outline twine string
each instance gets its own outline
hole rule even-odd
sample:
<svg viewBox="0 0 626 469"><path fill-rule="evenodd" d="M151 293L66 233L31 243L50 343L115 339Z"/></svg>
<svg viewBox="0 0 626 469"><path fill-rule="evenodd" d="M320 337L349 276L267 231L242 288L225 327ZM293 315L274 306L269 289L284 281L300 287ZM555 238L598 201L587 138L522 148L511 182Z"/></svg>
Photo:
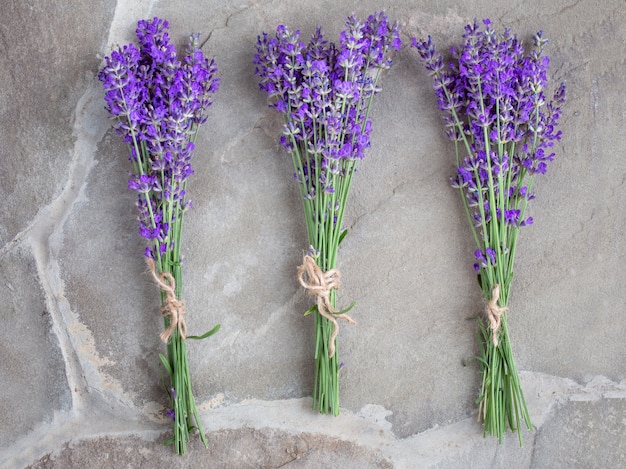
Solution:
<svg viewBox="0 0 626 469"><path fill-rule="evenodd" d="M161 339L166 345L174 331L177 327L181 338L185 341L187 334L187 327L184 318L185 311L184 302L176 298L175 290L176 286L174 278L170 273L165 271L158 274L156 272L154 261L148 257L146 260L151 275L156 283L165 294L165 300L161 308L162 317L171 317L169 327L160 334Z"/></svg>
<svg viewBox="0 0 626 469"><path fill-rule="evenodd" d="M338 289L340 285L340 273L338 269L333 269L323 272L311 255L305 255L302 264L298 269L298 279L300 284L306 289L308 294L317 298L317 308L319 313L325 318L333 323L333 331L330 337L328 345L328 357L331 358L335 355L335 340L338 334L339 328L337 319L343 319L351 324L357 324L351 317L344 313L339 313L332 305L330 299L330 293L332 289Z"/></svg>
<svg viewBox="0 0 626 469"><path fill-rule="evenodd" d="M501 326L501 322L502 314L509 309L508 308L499 306L498 302L500 294L500 284L494 284L492 291L492 296L486 306L486 313L490 324L490 328L492 332L492 339L494 346L498 346L497 334Z"/></svg>

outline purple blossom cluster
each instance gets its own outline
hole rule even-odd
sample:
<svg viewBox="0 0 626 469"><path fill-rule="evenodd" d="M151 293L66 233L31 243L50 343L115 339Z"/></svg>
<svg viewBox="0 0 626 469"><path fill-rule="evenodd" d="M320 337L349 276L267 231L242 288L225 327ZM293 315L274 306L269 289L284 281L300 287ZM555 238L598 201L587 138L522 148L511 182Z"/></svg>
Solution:
<svg viewBox="0 0 626 469"><path fill-rule="evenodd" d="M207 120L207 111L218 88L217 67L214 61L206 58L200 49L198 35L190 35L185 57L179 61L175 47L170 41L168 33L169 23L156 17L152 20L139 20L136 32L139 43L139 50L131 43L112 51L98 77L103 83L107 108L113 118L116 131L129 146L134 171L130 176L128 187L138 193L137 206L139 210L140 234L152 243L146 250L146 256L160 259L165 252L174 248L173 227L191 203L185 200L186 179L193 173L191 163L198 126Z"/></svg>
<svg viewBox="0 0 626 469"><path fill-rule="evenodd" d="M284 123L280 142L292 157L296 180L302 199L310 248L299 270L299 282L319 300L306 314L316 310L316 367L312 406L322 413L339 414L339 365L336 352L337 324L332 315L350 320L344 313L336 310L336 290L338 274L336 269L338 247L348 231L342 229L342 220L356 163L363 158L365 150L369 147L372 128L369 113L373 97L381 91L378 81L382 71L390 67L392 49L399 49L401 45L397 23L391 23L383 12L371 15L362 23L355 15L348 17L337 44L327 41L318 26L308 45L301 41L299 30L293 32L283 25L278 26L275 35L262 34L258 37L254 59L255 74L260 77L260 89L268 94L272 107L282 114ZM313 272L308 277L317 277L316 284L309 284L301 278L305 270ZM334 282L326 280L328 272ZM316 269L308 270L314 264Z"/></svg>
<svg viewBox="0 0 626 469"><path fill-rule="evenodd" d="M337 45L325 40L319 26L307 46L300 39L300 31L291 32L285 25L278 26L275 37L264 33L258 39L254 58L255 72L260 78L260 89L268 94L272 102L271 106L284 115L285 124L280 142L291 153L295 152L306 161L302 166L296 165L296 180L305 186L304 196L313 199L320 188L329 195L337 189L332 183L333 175L343 175L341 161L352 161L364 158L364 150L370 146L371 121L367 118L372 97L382 90L377 82L380 71L391 66L390 49L399 49L401 45L397 23L391 24L383 12L369 16L363 23L355 15L348 17Z"/></svg>
<svg viewBox="0 0 626 469"><path fill-rule="evenodd" d="M532 218L525 216L526 203L534 198L531 189L533 175L545 173L549 162L554 158L553 146L561 137L561 131L557 129L561 106L565 103L565 85L560 84L549 103L546 97L547 75L550 59L542 53L547 41L540 30L534 37L534 48L526 54L522 43L507 29L501 34L496 33L489 20L483 20L484 30L475 22L465 27L464 41L460 49L453 47L451 51L452 60L446 65L442 55L436 50L431 37L423 41L413 40L412 46L418 50L423 65L433 78L439 109L443 111L446 135L457 144L457 174L450 180L453 186L464 191L466 208L475 228L480 230L484 238L484 247L476 252L476 270L495 263L493 240L489 239L488 225L493 221L516 228L532 224ZM460 148L465 148L465 157L461 156ZM500 250L507 248L499 245Z"/></svg>

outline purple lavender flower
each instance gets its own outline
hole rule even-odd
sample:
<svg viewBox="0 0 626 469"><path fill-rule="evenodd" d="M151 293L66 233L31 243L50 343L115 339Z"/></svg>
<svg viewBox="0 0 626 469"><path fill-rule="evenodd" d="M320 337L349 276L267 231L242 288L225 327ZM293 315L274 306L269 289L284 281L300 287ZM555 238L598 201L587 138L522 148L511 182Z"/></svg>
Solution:
<svg viewBox="0 0 626 469"><path fill-rule="evenodd" d="M283 115L284 123L279 142L289 152L294 164L293 178L297 182L304 207L310 251L307 257L312 257L319 268L326 272L335 268L338 247L347 232L341 228L351 181L357 161L364 158L366 149L370 146L372 127L369 112L373 97L381 91L378 80L382 72L391 66L391 50L400 48L401 43L397 24L390 23L383 12L369 16L364 23L355 16L348 17L337 45L327 41L318 27L307 45L301 40L299 30L292 31L285 25L278 25L275 35L264 33L258 37L254 59L255 73L260 79L259 88L269 96L270 106ZM338 393L338 365L334 345L335 338L321 338L325 333L324 321L329 321L318 308L316 318L318 339L316 343L317 370L313 406L323 413L339 414ZM335 296L330 299L334 309Z"/></svg>
<svg viewBox="0 0 626 469"><path fill-rule="evenodd" d="M482 349L480 359L483 376L479 401L479 414L484 420L485 434L497 435L500 441L507 425L518 433L521 446L521 421L531 430L532 426L513 358L506 324L507 306L513 274L517 237L520 227L531 225L534 219L525 215L528 202L534 198L531 190L535 175L547 173L548 163L554 160L553 144L561 139L561 132L557 130L561 107L565 102L565 85L560 85L550 101L546 98L550 58L542 54L546 41L541 31L534 37L534 48L526 54L522 43L507 29L501 34L496 33L489 20L484 20L482 30L476 21L466 26L462 46L451 50L452 61L446 64L430 38L412 44L418 51L423 65L432 78L439 109L443 112L446 135L455 143L457 172L451 180L452 186L459 189L476 246L473 265L486 301L487 323L481 322Z"/></svg>
<svg viewBox="0 0 626 469"><path fill-rule="evenodd" d="M168 33L169 25L167 21L156 18L139 21L136 32L140 45L139 49L130 44L113 51L105 60L105 65L98 75L103 83L107 108L113 117L115 130L129 146L134 169L130 176L128 187L138 193L137 204L141 236L152 242L148 257L158 259L169 249L174 249L174 237L171 232L180 213L171 207L185 209L190 205L185 203L185 183L193 171L191 163L198 126L204 123L214 94L219 86L215 61L207 59L199 48L199 36L191 34L185 56L182 61L178 59L175 47L170 41Z"/></svg>
<svg viewBox="0 0 626 469"><path fill-rule="evenodd" d="M325 160L356 160L364 158L364 150L370 146L371 122L367 117L367 109L373 96L381 90L377 82L378 71L391 66L390 49L399 49L401 44L397 24L390 24L383 12L371 16L363 23L353 15L346 20L346 28L342 31L338 47L326 41L318 27L307 46L300 39L300 32L291 30L282 24L278 26L274 38L265 33L258 37L254 59L255 72L260 78L259 88L271 98L271 106L285 116L285 124L280 143L288 151L299 151L307 160L305 164L296 168L295 180L305 185L302 197L310 197L314 190L313 185L320 183L326 193L331 194L335 190L330 183L332 179L328 165L323 168L325 179L317 180L307 177L313 168L320 168Z"/></svg>
<svg viewBox="0 0 626 469"><path fill-rule="evenodd" d="M453 187L462 188L472 224L486 240L478 245L483 251L489 242L489 223L496 220L516 228L532 224L532 218L524 216L528 201L534 197L529 188L534 175L545 173L555 154L552 150L555 142L561 140L561 131L557 130L561 107L565 102L565 85L561 84L550 101L546 98L547 74L550 58L543 55L543 48L547 41L539 31L534 38L534 48L527 54L521 42L507 29L501 34L497 34L489 20L483 20L484 30L475 22L466 26L463 46L451 49L452 61L444 65L443 57L436 49L430 36L421 42L413 38L412 44L418 51L423 65L432 77L439 108L443 112L447 136L457 144L459 156L465 150L466 156L457 158L457 175L450 180Z"/></svg>
<svg viewBox="0 0 626 469"><path fill-rule="evenodd" d="M168 391L173 408L165 413L174 420L174 436L167 442L173 444L176 453L185 454L190 429L196 428L204 445L208 445L201 424L191 389L187 353L183 344L187 337L179 305L182 292L181 247L183 215L192 205L186 198L186 182L193 173L192 160L198 128L207 120L207 111L219 86L215 62L206 58L200 49L198 35L190 35L185 57L181 61L177 56L176 48L170 42L167 21L156 18L148 21L140 20L136 31L140 49L131 44L112 51L99 75L104 87L106 106L113 118L116 131L128 145L133 168L127 186L137 193L139 232L148 242L145 252L152 275L160 288L165 330L160 339L168 344L168 357L161 356L162 362L169 374L171 387ZM197 338L205 338L218 330L219 326L211 331Z"/></svg>

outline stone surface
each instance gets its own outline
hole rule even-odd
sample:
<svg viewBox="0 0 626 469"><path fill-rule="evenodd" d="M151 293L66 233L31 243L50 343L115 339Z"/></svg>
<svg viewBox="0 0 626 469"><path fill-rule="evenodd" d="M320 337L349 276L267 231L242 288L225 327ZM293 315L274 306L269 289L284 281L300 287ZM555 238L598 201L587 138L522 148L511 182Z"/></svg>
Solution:
<svg viewBox="0 0 626 469"><path fill-rule="evenodd" d="M127 169L117 163L127 159L127 150L110 131L103 140L95 156L95 165L90 173L82 200L77 202L64 227L65 241L60 252L60 268L64 279L67 298L73 312L94 338L95 351L102 363L99 372L118 382L124 391L139 406L149 400L157 401L162 390L159 380L153 378L159 376L158 362L152 359L160 353L159 344L152 339L160 333L162 322L159 312L159 290L152 284L141 255L135 256L143 250L136 223L134 198L127 189ZM90 242L71 242L80 238Z"/></svg>
<svg viewBox="0 0 626 469"><path fill-rule="evenodd" d="M224 430L212 433L208 439L209 449L205 450L200 443L191 444L187 458L178 458L156 441L144 441L138 437L118 438L108 437L95 440L84 441L72 446L66 445L57 456L46 455L29 469L45 469L77 467L88 461L91 469L118 467L146 468L151 467L228 469L233 467L234 460L237 467L242 469L287 467L292 468L338 467L349 469L375 468L390 469L394 466L389 461L380 456L379 452L365 450L352 443L326 437L304 433L293 435L280 430L243 428L235 430Z"/></svg>
<svg viewBox="0 0 626 469"><path fill-rule="evenodd" d="M539 430L535 443L534 467L541 468L600 467L624 467L626 463L626 405L623 400L605 399L596 401L570 402L559 409L555 416ZM562 435L558 440L552 437L556 434Z"/></svg>
<svg viewBox="0 0 626 469"><path fill-rule="evenodd" d="M0 331L0 355L1 359L0 378L2 389L0 396L0 411L3 423L0 429L0 448L9 447L15 443L20 436L33 430L41 424L53 422L56 413L70 410L72 403L65 372L64 361L57 338L52 329L52 321L39 280L36 262L28 246L20 245L4 255L0 255L0 296L2 300L2 318L5 325Z"/></svg>
<svg viewBox="0 0 626 469"><path fill-rule="evenodd" d="M392 0L386 4L387 15L400 21L406 45L412 36L431 35L442 50L453 44L471 19L490 17L498 29L509 27L526 41L540 28L550 40L551 82L568 84L568 103L562 115L563 139L547 175L537 179L531 213L536 223L521 234L508 319L513 348L536 431L523 431L525 446L520 450L516 434L507 434L502 444L483 438L474 405L480 377L473 355L477 354L475 317L484 306L472 269L473 249L458 196L447 184L453 169L453 148L445 138L428 76L420 67L415 50L405 46L382 81L384 92L374 100L372 144L355 177L345 219L349 234L342 244L338 263L343 275L339 304L358 303L352 312L357 326L341 325L339 340L342 416L332 419L310 411L313 376L313 318L301 315L311 305L294 276L307 245L304 220L288 157L276 142L282 125L258 89L252 61L256 36L284 22L307 36L321 23L328 38L335 41L347 14L366 15L381 8L379 2L318 2L218 0L178 2L171 0L92 0L71 7L46 0L0 5L0 123L0 194L5 208L0 219L0 313L9 325L2 330L0 411L5 423L0 431L0 467L202 467L207 460L219 467L478 467L623 467L626 401L625 196L626 106L623 90L626 9L620 0L465 2ZM188 32L197 31L208 39L204 50L217 58L222 82L206 126L200 131L189 192L195 208L186 219L184 238L184 294L191 333L200 334L221 322L219 334L189 346L194 390L211 447L207 452L195 441L184 460L160 445L168 428L157 353L163 352L157 289L145 272L132 195L126 190L127 150L110 129L96 72L113 45L132 41L137 20L156 15L169 19L173 40L182 45Z"/></svg>
<svg viewBox="0 0 626 469"><path fill-rule="evenodd" d="M537 224L520 239L518 269L511 307L514 324L520 331L515 344L522 367L579 380L598 374L619 380L624 377L626 323L624 319L626 280L625 269L626 199L624 195L626 164L625 159L612 157L626 149L625 97L615 93L626 69L623 55L614 53L626 39L626 32L623 27L626 16L623 5L582 13L575 8L565 10L549 44L553 55L553 72L557 79L566 81L569 95L568 110L564 123L563 157L558 159L545 180L537 181L537 202L531 210Z"/></svg>
<svg viewBox="0 0 626 469"><path fill-rule="evenodd" d="M0 120L2 127L0 138L3 176L0 180L0 197L3 201L3 213L0 222L0 246L10 241L30 224L37 213L60 194L67 182L67 175L73 156L74 137L71 130L76 118L74 112L76 104L93 77L99 63L95 53L103 48L115 2L111 0L98 0L78 5L58 4L51 2L5 2L0 8L4 20L0 26L0 82L3 91L0 95Z"/></svg>

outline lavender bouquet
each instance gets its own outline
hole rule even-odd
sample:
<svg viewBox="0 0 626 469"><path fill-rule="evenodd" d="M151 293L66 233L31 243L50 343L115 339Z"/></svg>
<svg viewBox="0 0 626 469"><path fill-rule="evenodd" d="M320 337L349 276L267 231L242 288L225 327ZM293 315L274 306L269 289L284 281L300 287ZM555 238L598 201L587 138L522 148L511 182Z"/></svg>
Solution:
<svg viewBox="0 0 626 469"><path fill-rule="evenodd" d="M342 311L336 310L336 290L340 284L340 272L336 269L338 248L347 233L342 224L351 182L357 162L364 157L364 150L370 146L371 121L369 115L372 99L381 89L378 82L381 72L391 66L390 48L399 49L401 44L397 24L390 24L384 12L370 16L364 23L354 16L348 17L337 46L325 40L319 26L307 46L301 41L299 30L293 32L281 24L272 38L265 33L258 38L254 60L255 72L260 78L260 89L269 95L271 106L283 115L284 125L280 143L291 155L295 171L294 176L302 199L310 248L298 271L299 281L309 294L317 298L316 304L304 314L315 313L316 331L315 357L316 361L313 407L323 413L339 414L339 369L336 345L339 319L355 323L346 313L353 305Z"/></svg>
<svg viewBox="0 0 626 469"><path fill-rule="evenodd" d="M177 57L175 46L169 42L168 22L155 17L152 21L139 21L136 33L140 44L139 51L132 43L112 51L99 75L104 87L107 109L112 116L117 133L128 145L133 169L128 183L129 189L136 191L140 235L147 240L145 255L152 277L160 288L165 329L160 338L167 346L167 358L160 353L161 361L169 376L168 391L171 407L167 414L174 420L174 435L166 444L173 443L176 454L185 454L190 432L197 427L202 442L207 446L192 392L185 339L202 339L218 331L219 325L202 336L188 336L184 318L185 310L182 300L181 243L184 213L192 206L186 197L187 180L192 173L191 161L198 129L207 119L206 112L218 87L217 68L214 60L208 60L199 48L199 35L191 35L186 55L181 61Z"/></svg>
<svg viewBox="0 0 626 469"><path fill-rule="evenodd" d="M526 55L522 43L507 29L501 34L496 33L488 20L484 20L484 31L475 22L465 27L464 42L460 49L451 48L452 61L445 67L442 55L436 51L431 39L413 42L421 57L421 62L433 78L439 107L444 114L446 134L455 144L457 174L451 180L453 187L460 190L462 201L476 246L474 267L486 301L486 323L480 320L481 354L478 358L483 376L480 394L478 418L484 420L484 434L496 435L500 443L507 426L517 433L522 446L521 421L531 430L531 423L512 353L507 324L507 307L513 275L517 239L520 228L532 224L533 220L527 213L528 202L534 198L532 188L535 175L546 173L547 165L556 156L551 147L561 138L561 131L556 131L561 107L565 102L565 86L561 83L550 102L545 95L549 57L543 55L543 48L547 41L539 31L534 38L534 48Z"/></svg>

